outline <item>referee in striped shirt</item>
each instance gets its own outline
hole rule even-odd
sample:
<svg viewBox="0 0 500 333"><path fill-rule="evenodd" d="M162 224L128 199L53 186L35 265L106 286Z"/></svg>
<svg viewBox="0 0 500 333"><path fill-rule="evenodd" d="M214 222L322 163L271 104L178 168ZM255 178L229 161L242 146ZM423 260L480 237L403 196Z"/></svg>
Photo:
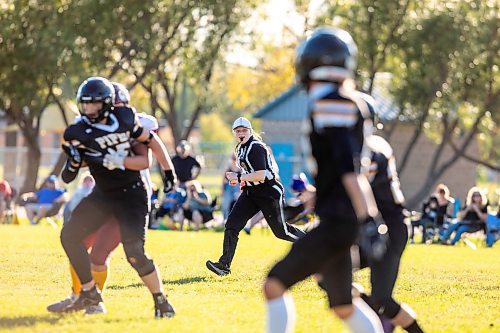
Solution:
<svg viewBox="0 0 500 333"><path fill-rule="evenodd" d="M257 212L262 211L269 226L276 237L293 242L305 235L303 231L285 222L284 214L284 188L278 180L268 148L253 131L251 124L246 118L241 117L236 119L232 126L233 132L238 142L236 149L237 163L242 172L227 172L226 177L232 186L244 182L242 192L229 215L225 227L223 247L223 253L218 262L206 261L206 267L217 275L223 276L230 273L230 266L236 250L239 232L243 229L249 219L254 216Z"/></svg>

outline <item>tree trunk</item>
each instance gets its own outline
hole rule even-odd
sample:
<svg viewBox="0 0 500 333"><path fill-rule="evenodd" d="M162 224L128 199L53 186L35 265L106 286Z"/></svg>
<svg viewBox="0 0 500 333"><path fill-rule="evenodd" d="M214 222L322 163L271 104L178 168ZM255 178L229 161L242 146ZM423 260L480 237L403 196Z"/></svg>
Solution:
<svg viewBox="0 0 500 333"><path fill-rule="evenodd" d="M20 193L30 192L36 189L36 187L38 172L41 159L41 152L38 140L38 136L34 128L26 128L22 130L28 151L27 153L26 160L27 166L26 166L24 182L21 188Z"/></svg>

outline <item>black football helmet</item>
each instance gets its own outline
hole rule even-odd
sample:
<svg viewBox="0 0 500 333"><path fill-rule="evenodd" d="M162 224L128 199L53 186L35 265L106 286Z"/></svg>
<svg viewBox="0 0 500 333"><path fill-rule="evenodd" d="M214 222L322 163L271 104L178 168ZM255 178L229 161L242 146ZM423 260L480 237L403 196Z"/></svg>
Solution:
<svg viewBox="0 0 500 333"><path fill-rule="evenodd" d="M349 77L354 77L354 73L356 69L357 53L357 47L351 36L347 31L341 29L324 27L316 29L310 37L300 44L296 51L295 67L298 78L302 84L306 85L310 80L333 82L340 82Z"/></svg>
<svg viewBox="0 0 500 333"><path fill-rule="evenodd" d="M80 110L81 115L91 122L96 123L108 116L110 111L114 104L115 96L115 91L113 86L109 80L101 77L90 77L83 82L80 86L77 93L77 102L80 103L103 102L103 106L99 112L97 117L91 118L88 117Z"/></svg>

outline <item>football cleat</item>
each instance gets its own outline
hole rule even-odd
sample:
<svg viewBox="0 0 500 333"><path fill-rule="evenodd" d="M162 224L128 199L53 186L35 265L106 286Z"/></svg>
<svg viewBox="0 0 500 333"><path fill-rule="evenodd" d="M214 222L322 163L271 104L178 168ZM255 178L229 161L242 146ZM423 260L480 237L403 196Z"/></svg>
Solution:
<svg viewBox="0 0 500 333"><path fill-rule="evenodd" d="M88 315L104 314L107 313L106 307L105 306L103 302L100 302L99 304L87 307L85 310L85 314Z"/></svg>
<svg viewBox="0 0 500 333"><path fill-rule="evenodd" d="M56 303L50 304L52 305L47 306L47 310L50 312L57 313L63 312L64 309L75 301L78 297L78 295L71 293L70 297L67 298Z"/></svg>
<svg viewBox="0 0 500 333"><path fill-rule="evenodd" d="M72 303L63 309L61 312L73 312L78 311L85 310L90 307L98 305L103 302L102 298L100 293L95 286L91 289L86 291L82 290L80 294L76 300Z"/></svg>
<svg viewBox="0 0 500 333"><path fill-rule="evenodd" d="M220 276L224 276L230 274L231 272L228 266L224 264L217 262L213 262L209 260L206 263L206 267L211 271Z"/></svg>
<svg viewBox="0 0 500 333"><path fill-rule="evenodd" d="M155 317L158 318L171 318L175 316L175 311L173 307L168 301L164 295L157 295L159 296L154 296L155 306Z"/></svg>

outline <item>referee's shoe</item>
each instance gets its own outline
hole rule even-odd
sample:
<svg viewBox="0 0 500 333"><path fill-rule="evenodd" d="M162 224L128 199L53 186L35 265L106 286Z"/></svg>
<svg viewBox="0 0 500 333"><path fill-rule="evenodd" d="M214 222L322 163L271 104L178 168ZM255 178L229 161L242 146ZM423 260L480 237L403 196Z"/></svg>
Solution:
<svg viewBox="0 0 500 333"><path fill-rule="evenodd" d="M206 267L211 271L220 276L224 276L230 274L231 272L228 266L224 264L217 262L213 262L209 260L206 263Z"/></svg>

